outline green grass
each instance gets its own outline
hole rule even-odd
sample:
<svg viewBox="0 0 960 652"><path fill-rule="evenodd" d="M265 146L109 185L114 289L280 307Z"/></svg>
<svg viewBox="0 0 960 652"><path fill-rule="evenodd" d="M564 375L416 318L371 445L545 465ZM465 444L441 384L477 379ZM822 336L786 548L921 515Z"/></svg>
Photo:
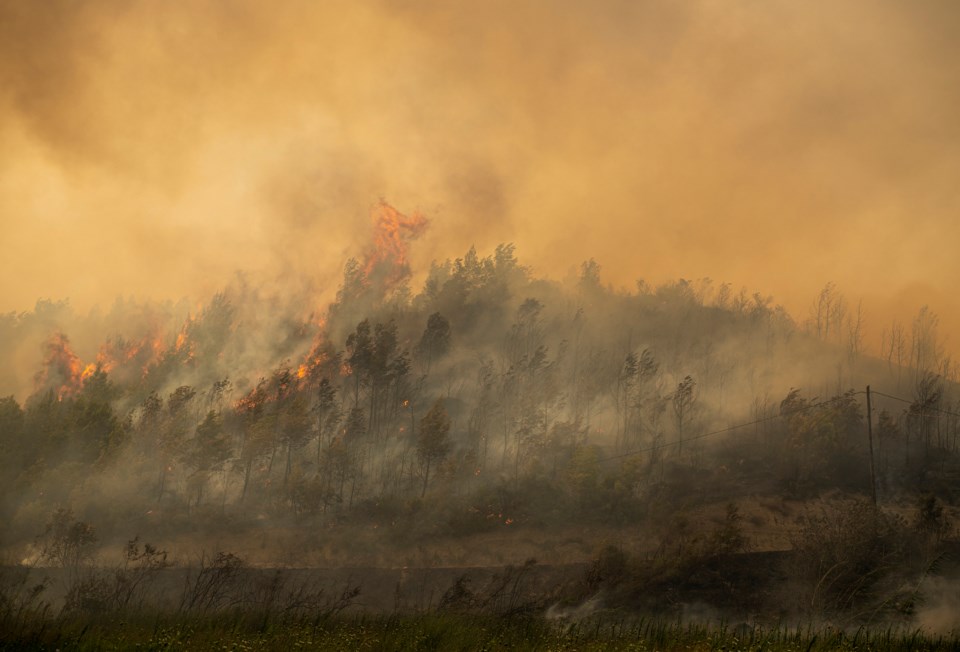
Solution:
<svg viewBox="0 0 960 652"><path fill-rule="evenodd" d="M14 638L0 631L0 649L97 650L414 650L515 650L557 651L572 650L724 650L729 651L754 650L810 652L823 650L960 650L960 640L901 630L860 630L852 632L785 627L748 630L653 620L593 619L566 626L538 618L505 618L435 614L411 616L345 616L312 620L307 618L279 619L245 613L204 617L190 616L138 616L122 619L111 617L46 621L24 629Z"/></svg>

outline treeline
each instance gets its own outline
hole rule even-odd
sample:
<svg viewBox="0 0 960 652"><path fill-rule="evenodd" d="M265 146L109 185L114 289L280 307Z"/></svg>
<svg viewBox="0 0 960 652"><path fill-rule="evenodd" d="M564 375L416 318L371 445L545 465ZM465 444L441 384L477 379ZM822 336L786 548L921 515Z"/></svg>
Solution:
<svg viewBox="0 0 960 652"><path fill-rule="evenodd" d="M935 331L927 319L922 335L923 370L865 357L847 341L831 341L841 324L853 338L861 327L836 309L838 295L832 287L818 299L822 317L800 326L767 296L684 280L654 288L640 282L632 293L604 287L595 261L584 263L577 278L561 283L536 278L518 262L510 245L482 258L472 249L464 257L433 266L420 293L412 294L402 275L349 261L336 300L325 312L306 314L243 283L222 292L175 329L140 319L140 331L110 338L95 362L82 364L62 332L48 340L36 391L21 404L11 396L0 400L3 518L18 525L8 536L26 538L59 505L100 513L99 523L144 517L145 513L191 518L214 514L245 518L412 520L424 504L435 506L445 531L467 533L507 525L560 523L571 519L619 522L650 514L651 496L686 496L695 490L721 500L747 488L806 495L832 487L869 494L868 445L861 388L868 382L909 400L875 402L876 470L881 491L937 490L949 501L960 431L956 387L937 352Z"/></svg>

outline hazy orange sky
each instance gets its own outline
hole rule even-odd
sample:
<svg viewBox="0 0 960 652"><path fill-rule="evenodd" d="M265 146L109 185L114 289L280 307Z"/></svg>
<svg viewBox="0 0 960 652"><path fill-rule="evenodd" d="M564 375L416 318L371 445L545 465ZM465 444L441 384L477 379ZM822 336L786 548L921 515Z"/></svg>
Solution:
<svg viewBox="0 0 960 652"><path fill-rule="evenodd" d="M851 302L863 297L871 342L894 315L906 320L929 302L954 350L960 340L960 262L960 3L953 0L663 0L488 0L483 2L236 0L147 1L0 0L0 311L28 310L39 297L66 298L82 310L120 295L147 298L207 297L241 268L280 282L303 280L333 289L345 257L358 253L370 235L370 210L381 196L405 212L422 211L432 223L413 251L414 267L508 241L537 273L558 277L593 256L614 285L707 276L771 294L801 319L821 286L833 280Z"/></svg>

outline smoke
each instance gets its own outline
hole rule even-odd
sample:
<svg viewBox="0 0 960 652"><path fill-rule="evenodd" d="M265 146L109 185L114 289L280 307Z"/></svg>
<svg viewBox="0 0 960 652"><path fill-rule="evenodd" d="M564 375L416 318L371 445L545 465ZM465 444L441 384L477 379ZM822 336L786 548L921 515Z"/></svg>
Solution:
<svg viewBox="0 0 960 652"><path fill-rule="evenodd" d="M562 606L558 603L552 604L546 611L544 616L547 620L554 621L559 621L563 623L577 623L592 616L603 608L603 600L602 595L598 594L588 598L580 604L571 606Z"/></svg>
<svg viewBox="0 0 960 652"><path fill-rule="evenodd" d="M960 164L958 7L954 2L714 2L490 2L453 6L422 2L195 2L187 4L59 0L40 4L2 0L0 8L0 273L7 280L0 310L25 310L39 297L68 298L81 310L132 294L142 298L207 297L241 268L281 286L308 286L320 298L330 298L342 261L372 239L368 214L382 196L407 214L422 211L433 223L409 257L417 279L434 259L511 240L538 271L557 277L590 255L600 260L611 283L709 277L768 291L800 317L827 280L865 301L873 341L888 320L930 302L950 331L960 324L948 297L960 278L950 243L958 241L954 172Z"/></svg>
<svg viewBox="0 0 960 652"><path fill-rule="evenodd" d="M932 577L925 580L924 584L923 599L916 613L916 624L925 631L937 634L955 635L960 629L960 586L955 579L950 579L942 577Z"/></svg>

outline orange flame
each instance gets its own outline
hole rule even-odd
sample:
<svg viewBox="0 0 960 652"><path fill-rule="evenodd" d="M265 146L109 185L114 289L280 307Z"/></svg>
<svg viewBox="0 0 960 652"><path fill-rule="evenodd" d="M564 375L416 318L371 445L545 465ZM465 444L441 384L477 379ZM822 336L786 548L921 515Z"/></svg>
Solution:
<svg viewBox="0 0 960 652"><path fill-rule="evenodd" d="M98 363L91 363L86 365L81 373L80 378L81 383L85 382L89 378L97 371L98 367Z"/></svg>
<svg viewBox="0 0 960 652"><path fill-rule="evenodd" d="M326 336L326 319L323 315L317 318L315 323L317 328L310 351L305 357L303 362L299 366L297 372L297 378L300 379L311 376L315 376L318 371L325 362L327 362L329 356L325 350L328 344ZM310 319L314 319L313 314Z"/></svg>
<svg viewBox="0 0 960 652"><path fill-rule="evenodd" d="M46 344L46 353L43 368L35 378L38 389L46 387L56 389L58 400L62 400L65 396L75 393L81 387L84 370L83 364L70 346L69 339L65 334L59 332L54 334Z"/></svg>
<svg viewBox="0 0 960 652"><path fill-rule="evenodd" d="M146 376L152 367L168 350L185 354L187 361L193 358L195 344L189 339L189 326L193 320L188 318L171 349L164 345L164 337L157 326L139 340L127 340L121 337L109 339L101 345L94 362L84 363L72 349L68 337L60 331L51 336L45 346L46 352L42 368L35 376L36 390L55 389L58 400L76 394L98 370L108 373L120 373L128 379L137 375Z"/></svg>
<svg viewBox="0 0 960 652"><path fill-rule="evenodd" d="M156 329L139 340L111 339L101 345L96 361L100 368L107 373L121 371L129 378L138 373L143 377L147 374L151 365L159 359L165 350L161 337Z"/></svg>
<svg viewBox="0 0 960 652"><path fill-rule="evenodd" d="M183 355L185 360L192 361L195 354L195 342L190 338L190 334L194 321L192 317L188 316L187 320L176 337L172 351L176 354Z"/></svg>
<svg viewBox="0 0 960 652"><path fill-rule="evenodd" d="M394 284L410 274L407 256L408 250L408 241L416 238L425 231L428 224L427 218L416 212L411 216L406 216L390 205L381 200L373 214L374 230L373 247L367 252L364 264L364 272L368 278L378 271L384 274L388 285Z"/></svg>

